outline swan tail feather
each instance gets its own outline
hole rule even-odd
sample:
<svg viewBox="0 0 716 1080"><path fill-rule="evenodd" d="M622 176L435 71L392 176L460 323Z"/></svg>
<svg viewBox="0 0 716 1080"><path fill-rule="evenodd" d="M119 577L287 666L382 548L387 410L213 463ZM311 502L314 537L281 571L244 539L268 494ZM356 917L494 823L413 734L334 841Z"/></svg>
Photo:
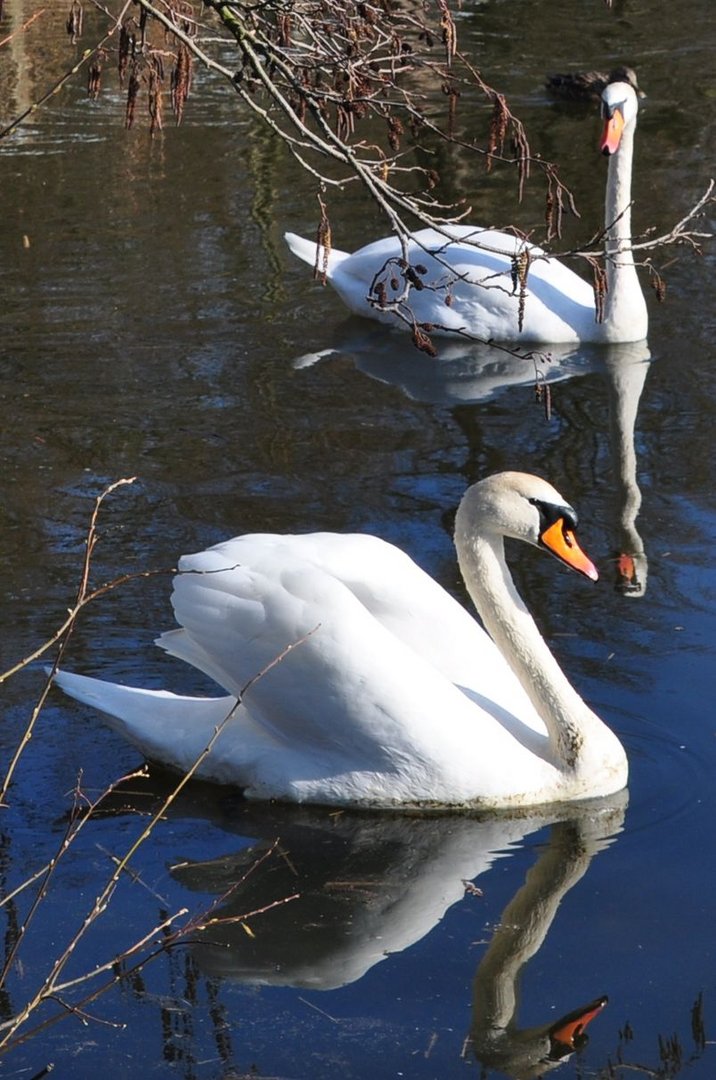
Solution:
<svg viewBox="0 0 716 1080"><path fill-rule="evenodd" d="M230 696L210 698L180 696L164 690L151 690L117 684L64 671L57 671L54 683L69 696L104 713L112 727L131 741L149 758L171 767L184 770L190 767L206 745L214 730L227 716L235 706L237 700Z"/></svg>
<svg viewBox="0 0 716 1080"><path fill-rule="evenodd" d="M288 232L284 234L284 238L291 252L300 259L315 268L320 275L325 267L326 276L330 279L338 265L349 257L349 253L336 249L332 249L326 254L326 249L322 246L318 246L315 242L307 240L295 234Z"/></svg>

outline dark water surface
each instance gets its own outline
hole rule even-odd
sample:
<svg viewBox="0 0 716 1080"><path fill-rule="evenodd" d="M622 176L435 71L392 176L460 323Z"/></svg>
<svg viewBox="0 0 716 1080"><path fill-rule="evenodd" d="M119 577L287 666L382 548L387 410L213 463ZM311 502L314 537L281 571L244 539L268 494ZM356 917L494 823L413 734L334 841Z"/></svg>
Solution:
<svg viewBox="0 0 716 1080"><path fill-rule="evenodd" d="M439 364L355 320L282 247L284 229L311 236L317 220L313 186L266 134L239 113L228 89L203 77L183 126L151 142L144 131L123 132L119 96L90 103L74 82L0 147L0 392L2 396L2 669L30 651L52 632L73 600L93 499L113 479L138 476L105 505L93 574L97 583L130 570L171 567L179 555L246 530L370 530L402 546L451 591L462 597L450 534L451 516L467 483L502 467L524 468L548 476L580 510L584 543L603 571L593 589L531 551L514 552L516 580L574 683L624 740L632 764L629 794L602 807L516 821L345 814L245 804L230 791L191 786L131 864L138 878L122 881L108 909L69 963L68 979L105 962L181 907L202 911L280 837L282 841L221 911L240 915L300 892L301 897L262 914L195 935L89 1006L87 1024L73 1016L40 1032L7 1057L6 1076L33 1076L52 1060L60 1077L165 1077L525 1077L550 1071L541 1027L604 993L610 1005L592 1022L588 1047L560 1067L561 1077L713 1076L716 1023L716 793L716 579L714 254L675 253L663 307L650 295L650 349L579 350L551 366L553 413L548 421L533 399L534 372L507 365L500 354L454 352ZM505 91L542 155L558 159L583 211L569 238L590 236L599 226L604 187L592 112L550 102L541 87L545 71L633 63L648 94L640 121L634 186L636 227L665 231L689 209L714 171L716 9L711 0L604 5L595 0L491 0L464 4L458 31L488 79ZM90 711L53 694L22 760L0 828L0 871L4 896L45 863L61 842L78 770L90 795L139 764L138 755ZM125 852L167 781L156 775L119 800L121 813L92 820L59 868L0 999L0 1020L22 1008L93 903L114 855ZM67 667L149 685L200 690L199 676L159 654L151 639L171 624L168 576L128 584L88 609L73 639ZM66 13L50 7L42 63L31 57L30 34L0 51L3 121L24 108L74 54L62 38ZM451 183L484 223L539 225L542 209L536 194L518 207L510 177L467 173L456 159ZM9 759L43 683L36 665L3 686L2 756ZM335 244L348 248L385 228L356 191L331 204ZM642 596L615 590L615 555L625 544L638 551ZM35 6L7 1L1 31L19 25ZM4 906L10 941L28 906L22 895ZM485 1011L499 1015L501 1032L485 1030ZM477 876L482 895L464 889Z"/></svg>

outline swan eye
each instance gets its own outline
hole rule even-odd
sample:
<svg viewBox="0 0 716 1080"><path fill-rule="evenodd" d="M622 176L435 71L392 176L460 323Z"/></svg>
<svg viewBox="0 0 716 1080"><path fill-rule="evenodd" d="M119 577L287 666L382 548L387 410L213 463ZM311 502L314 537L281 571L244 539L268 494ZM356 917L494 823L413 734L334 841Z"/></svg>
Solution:
<svg viewBox="0 0 716 1080"><path fill-rule="evenodd" d="M539 533L543 533L556 523L561 520L564 532L569 531L574 543L574 534L578 527L578 519L576 511L570 506L551 503L535 498L527 500L538 510L540 520Z"/></svg>

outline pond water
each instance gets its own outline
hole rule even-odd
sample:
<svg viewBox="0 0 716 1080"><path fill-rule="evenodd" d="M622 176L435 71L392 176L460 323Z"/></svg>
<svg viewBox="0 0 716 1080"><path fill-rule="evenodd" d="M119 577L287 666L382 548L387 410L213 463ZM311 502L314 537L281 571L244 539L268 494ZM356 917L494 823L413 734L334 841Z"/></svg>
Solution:
<svg viewBox="0 0 716 1080"><path fill-rule="evenodd" d="M716 577L714 252L675 251L663 306L650 295L650 347L577 350L551 364L552 414L534 402L534 369L508 364L501 354L456 349L437 362L346 313L282 246L285 229L312 236L317 218L314 187L267 134L240 112L227 87L203 77L182 126L150 141L144 129L124 133L116 90L91 103L75 80L0 146L2 477L2 669L28 654L54 631L74 599L93 500L108 482L137 476L104 504L92 580L175 564L178 555L245 531L369 530L399 545L463 600L451 539L452 514L467 483L504 467L524 468L547 476L579 508L584 544L603 572L593 588L527 549L513 552L516 581L575 686L620 735L631 759L629 793L596 806L514 820L347 813L247 804L233 791L191 784L135 856L109 905L68 962L68 980L105 963L184 906L197 915L197 930L77 1013L32 1033L6 1057L6 1075L34 1077L53 1061L58 1076L169 1077L529 1077L552 1069L546 1030L569 1011L607 994L610 1002L590 1024L588 1044L558 1067L562 1077L713 1077L716 1022L716 790ZM593 112L551 102L541 87L545 71L634 64L645 90L634 181L636 226L667 231L703 193L714 167L716 10L711 0L600 3L596 0L466 0L459 19L461 43L507 96L543 155L559 161L584 215L569 235L588 237L598 228L604 187ZM91 797L142 760L91 711L52 693L17 770L0 831L3 896L41 868L62 844L78 774ZM135 782L85 827L53 876L0 997L0 1021L21 1010L65 947L170 781L157 773ZM74 633L66 667L145 685L201 690L197 674L160 654L151 641L172 623L166 573L117 588L88 608ZM62 37L66 15L53 9L0 53L4 122L28 105L75 54ZM539 223L538 200L518 204L511 179L456 172L453 184L486 223ZM44 682L36 663L3 685L2 757L9 760ZM357 190L331 204L335 244L348 249L385 228ZM5 903L6 956L29 909L25 892ZM636 551L640 589L617 589L616 553ZM18 26L40 5L7 0L1 29ZM249 917L199 930L200 916L217 900L220 914ZM26 1029L57 1013L49 1004Z"/></svg>

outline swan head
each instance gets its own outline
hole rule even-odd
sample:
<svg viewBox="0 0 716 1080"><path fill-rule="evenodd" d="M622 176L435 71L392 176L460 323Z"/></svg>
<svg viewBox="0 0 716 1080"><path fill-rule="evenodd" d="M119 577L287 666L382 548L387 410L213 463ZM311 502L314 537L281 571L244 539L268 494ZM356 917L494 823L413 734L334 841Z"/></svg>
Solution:
<svg viewBox="0 0 716 1080"><path fill-rule="evenodd" d="M608 83L601 96L602 103L601 110L604 123L602 135L600 142L600 151L609 157L618 151L624 130L633 125L636 120L638 109L638 93L629 81L616 81Z"/></svg>
<svg viewBox="0 0 716 1080"><path fill-rule="evenodd" d="M517 539L548 551L566 565L594 581L598 579L598 573L594 565L578 544L576 537L577 513L553 486L541 478L523 472L502 472L483 479L468 489L460 505L456 519L456 539L479 535Z"/></svg>

